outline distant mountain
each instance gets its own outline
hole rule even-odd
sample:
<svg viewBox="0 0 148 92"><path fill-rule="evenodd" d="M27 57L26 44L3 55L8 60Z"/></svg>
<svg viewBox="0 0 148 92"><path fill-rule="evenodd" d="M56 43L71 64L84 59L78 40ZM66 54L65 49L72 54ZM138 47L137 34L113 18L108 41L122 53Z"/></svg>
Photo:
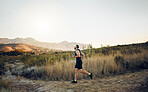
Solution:
<svg viewBox="0 0 148 92"><path fill-rule="evenodd" d="M27 52L43 52L43 53L48 51L48 49L43 48L29 45L24 44L20 43L12 43L10 44L0 44L0 52L8 52L18 50L18 51Z"/></svg>
<svg viewBox="0 0 148 92"><path fill-rule="evenodd" d="M0 43L6 44L19 43L30 45L37 46L37 47L41 47L50 49L61 50L67 51L68 50L73 50L74 45L78 44L80 46L80 50L81 49L85 48L89 45L85 44L73 42L69 42L65 41L59 43L55 43L43 42L38 41L30 37L28 38L18 38L12 39L4 38L0 38Z"/></svg>

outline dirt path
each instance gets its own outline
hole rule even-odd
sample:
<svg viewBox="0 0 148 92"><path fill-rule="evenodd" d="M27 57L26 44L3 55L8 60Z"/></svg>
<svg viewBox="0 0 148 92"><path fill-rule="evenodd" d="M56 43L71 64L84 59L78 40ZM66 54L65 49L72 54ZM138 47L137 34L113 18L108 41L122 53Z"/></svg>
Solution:
<svg viewBox="0 0 148 92"><path fill-rule="evenodd" d="M142 71L127 74L115 76L113 77L100 78L93 80L79 80L77 84L73 84L69 81L50 81L32 80L20 77L12 76L10 72L8 70L5 76L1 76L3 80L7 81L12 87L12 89L19 90L19 92L148 92L148 69L144 69L146 70L140 70Z"/></svg>

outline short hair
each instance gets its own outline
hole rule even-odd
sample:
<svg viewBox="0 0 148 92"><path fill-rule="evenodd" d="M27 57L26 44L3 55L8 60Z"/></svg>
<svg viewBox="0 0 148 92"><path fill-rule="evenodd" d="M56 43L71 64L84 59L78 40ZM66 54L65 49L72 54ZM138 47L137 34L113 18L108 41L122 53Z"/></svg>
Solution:
<svg viewBox="0 0 148 92"><path fill-rule="evenodd" d="M79 45L76 45L76 48L79 48Z"/></svg>

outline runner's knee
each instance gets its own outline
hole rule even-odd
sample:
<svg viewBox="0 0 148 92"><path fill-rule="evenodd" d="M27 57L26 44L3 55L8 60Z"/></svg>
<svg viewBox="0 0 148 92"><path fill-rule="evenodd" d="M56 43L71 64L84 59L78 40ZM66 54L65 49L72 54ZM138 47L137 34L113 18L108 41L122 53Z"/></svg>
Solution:
<svg viewBox="0 0 148 92"><path fill-rule="evenodd" d="M84 71L81 69L78 71L81 73Z"/></svg>
<svg viewBox="0 0 148 92"><path fill-rule="evenodd" d="M79 71L77 70L79 69L75 69L75 72Z"/></svg>

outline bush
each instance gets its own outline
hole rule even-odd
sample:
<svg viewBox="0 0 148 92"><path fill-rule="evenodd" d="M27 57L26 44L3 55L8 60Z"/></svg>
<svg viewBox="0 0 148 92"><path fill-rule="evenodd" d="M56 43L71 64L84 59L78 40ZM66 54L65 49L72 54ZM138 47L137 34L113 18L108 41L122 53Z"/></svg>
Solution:
<svg viewBox="0 0 148 92"><path fill-rule="evenodd" d="M5 64L3 61L0 61L0 75L4 74L5 70L5 66L4 68Z"/></svg>

